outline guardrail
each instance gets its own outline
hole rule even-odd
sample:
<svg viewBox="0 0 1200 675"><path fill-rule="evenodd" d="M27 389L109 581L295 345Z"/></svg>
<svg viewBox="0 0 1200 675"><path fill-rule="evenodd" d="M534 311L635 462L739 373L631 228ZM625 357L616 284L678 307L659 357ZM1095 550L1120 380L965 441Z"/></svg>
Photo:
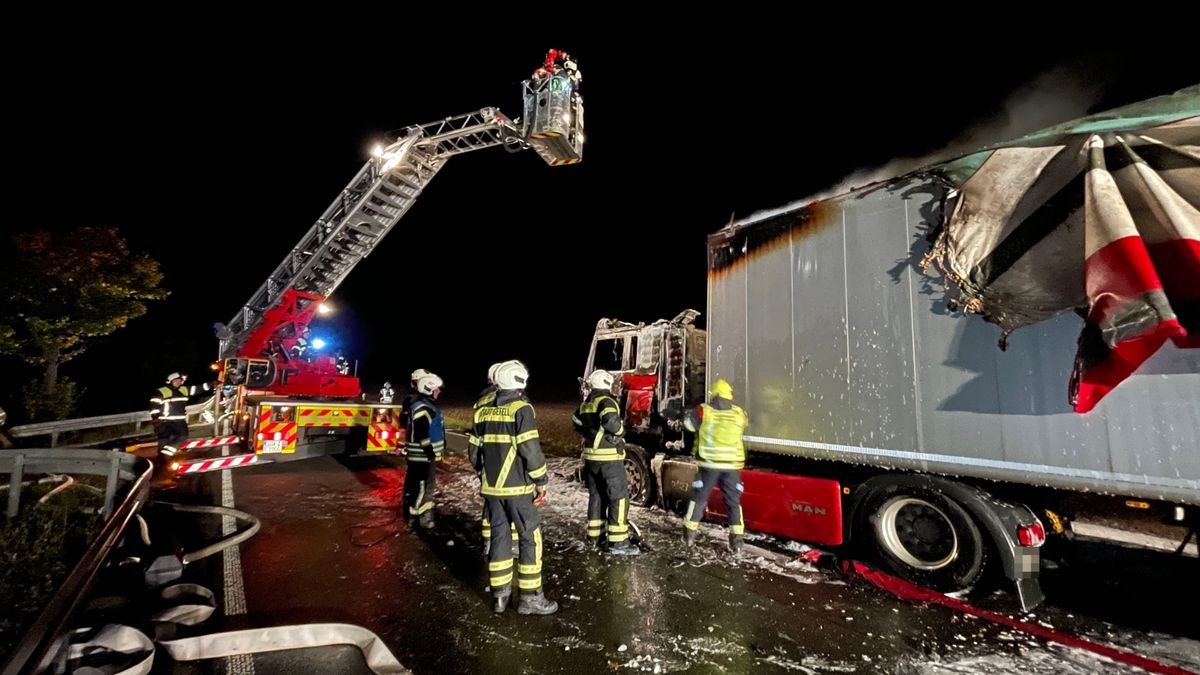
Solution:
<svg viewBox="0 0 1200 675"><path fill-rule="evenodd" d="M102 526L70 573L14 648L3 668L3 675L40 672L50 665L64 640L69 621L94 581L96 574L114 546L119 542L125 529L148 498L152 467L149 461L127 453L99 450L73 449L18 449L0 451L0 473L10 473L7 515L12 518L19 510L22 484L26 472L106 475L102 513L106 517ZM129 484L117 502L118 484Z"/></svg>
<svg viewBox="0 0 1200 675"><path fill-rule="evenodd" d="M133 432L141 431L142 425L150 422L151 418L149 411L135 411L135 412L62 420L16 426L8 430L8 435L13 438L26 438L44 436L49 436L51 449L57 447L60 433L133 425ZM193 418L199 418L207 412L211 412L213 404L213 397L205 401L186 408L189 425L194 423Z"/></svg>

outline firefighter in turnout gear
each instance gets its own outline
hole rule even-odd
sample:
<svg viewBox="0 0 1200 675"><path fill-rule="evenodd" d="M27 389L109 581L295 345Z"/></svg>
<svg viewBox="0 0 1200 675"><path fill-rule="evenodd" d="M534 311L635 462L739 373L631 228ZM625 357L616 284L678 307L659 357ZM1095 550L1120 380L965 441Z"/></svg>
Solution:
<svg viewBox="0 0 1200 675"><path fill-rule="evenodd" d="M172 460L179 451L179 446L188 438L188 431L186 407L189 400L197 394L211 391L212 387L208 382L198 386L184 386L187 376L178 372L173 372L166 377L166 385L156 390L150 400L149 410L152 421L155 425L159 452L158 457L159 466Z"/></svg>
<svg viewBox="0 0 1200 675"><path fill-rule="evenodd" d="M290 356L294 358L307 358L307 360L311 360L309 349L311 341L311 329L305 327L293 344L290 351Z"/></svg>
<svg viewBox="0 0 1200 675"><path fill-rule="evenodd" d="M624 429L619 407L611 392L614 381L613 375L604 370L596 370L587 378L590 391L575 413L572 419L575 430L583 436L584 479L589 492L587 538L594 548L599 546L601 534L606 529L609 551L615 555L639 554L638 548L629 541L628 507L629 496L624 465Z"/></svg>
<svg viewBox="0 0 1200 675"><path fill-rule="evenodd" d="M407 436L407 462L404 489L404 501L406 508L406 517L411 520L418 520L422 528L429 529L433 527L433 499L435 486L436 463L442 460L445 445L444 418L435 401L444 382L436 374L428 373L417 380L417 397L412 404Z"/></svg>
<svg viewBox="0 0 1200 675"><path fill-rule="evenodd" d="M393 388L390 382L385 382L379 393L379 403L388 404L392 403L395 393Z"/></svg>
<svg viewBox="0 0 1200 675"><path fill-rule="evenodd" d="M399 425L404 428L407 428L409 423L412 404L417 397L418 380L422 377L431 373L425 369L419 368L412 372L410 379L410 385L409 392L401 402L399 417Z"/></svg>
<svg viewBox="0 0 1200 675"><path fill-rule="evenodd" d="M495 383L495 375L497 370L503 363L494 363L489 367L487 377L488 385L481 393L473 405L473 410L492 405L495 400L498 389ZM491 542L491 528L487 512L487 506L485 501L481 518L481 525L483 544L483 551L485 556L489 555ZM477 460L475 456L476 446L468 445L468 457L472 466L478 466ZM512 522L511 527L512 540L516 542L517 536L515 522Z"/></svg>
<svg viewBox="0 0 1200 675"><path fill-rule="evenodd" d="M714 486L719 482L728 515L730 549L735 554L741 551L744 534L744 521L740 502L744 487L740 475L745 461L743 435L749 420L744 410L733 403L733 389L725 379L717 379L710 391L710 401L689 412L684 419L684 428L696 434L693 454L697 456L700 469L685 519L685 541L688 546L694 545L709 496Z"/></svg>
<svg viewBox="0 0 1200 675"><path fill-rule="evenodd" d="M495 382L495 375L497 371L504 363L493 363L489 368L487 378L488 385L480 393L473 405L473 409L491 405L495 400L498 388ZM516 363L521 363L517 360Z"/></svg>
<svg viewBox="0 0 1200 675"><path fill-rule="evenodd" d="M510 601L514 576L521 594L518 606L519 614L551 614L558 610L557 603L545 597L542 586L542 533L537 506L545 499L548 482L547 467L540 445L535 412L532 405L521 395L528 381L528 371L520 362L508 361L496 369L495 380L498 390L494 402L476 409L470 442L481 479L481 493L485 500L487 515L492 527L488 566L495 611L502 614ZM515 524L519 539L519 561L514 565L511 548L510 523Z"/></svg>

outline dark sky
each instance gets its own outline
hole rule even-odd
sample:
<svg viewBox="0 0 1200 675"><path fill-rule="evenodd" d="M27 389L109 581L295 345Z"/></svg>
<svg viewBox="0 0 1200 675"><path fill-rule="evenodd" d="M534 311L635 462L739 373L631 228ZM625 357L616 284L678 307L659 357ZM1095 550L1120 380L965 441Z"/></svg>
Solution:
<svg viewBox="0 0 1200 675"><path fill-rule="evenodd" d="M418 365L444 374L448 396L469 396L481 388L488 363L516 357L530 365L533 395L548 398L573 392L598 317L650 321L705 304L705 235L737 216L804 198L855 172L934 151L960 139L981 143L1200 82L1196 61L1162 51L1170 39L1116 48L1057 41L1054 32L955 45L952 36L911 31L836 47L797 35L687 40L677 26L604 32L604 39L558 39L551 33L509 27L507 40L472 41L429 30L436 42L415 46L397 25L397 37L368 36L346 31L307 34L263 28L72 33L57 43L74 58L26 58L10 77L8 101L23 103L10 122L9 207L5 231L30 227L117 226L133 245L162 261L170 298L63 369L86 386L85 413L115 412L139 407L147 389L177 367L198 373L217 352L210 325L229 319L351 178L383 131L492 106L519 116L519 85L552 46L573 52L583 72L588 141L581 166L550 168L531 151L512 156L499 149L453 158L385 241L336 292L337 320L316 331L342 344L372 388L385 378L399 384ZM5 363L2 391L30 376Z"/></svg>

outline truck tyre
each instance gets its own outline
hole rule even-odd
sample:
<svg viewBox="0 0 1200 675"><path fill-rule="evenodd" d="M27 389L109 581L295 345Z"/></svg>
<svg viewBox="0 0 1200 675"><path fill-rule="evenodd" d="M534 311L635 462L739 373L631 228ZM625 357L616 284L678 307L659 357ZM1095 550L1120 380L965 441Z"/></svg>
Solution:
<svg viewBox="0 0 1200 675"><path fill-rule="evenodd" d="M942 592L962 591L974 588L982 580L989 556L988 546L979 528L964 508L940 492L919 486L892 486L879 488L867 497L860 512L860 541L869 542L869 550L887 569L901 577Z"/></svg>
<svg viewBox="0 0 1200 675"><path fill-rule="evenodd" d="M626 444L624 466L626 475L630 504L638 506L649 506L653 504L656 496L653 475L650 469L649 456L640 446Z"/></svg>

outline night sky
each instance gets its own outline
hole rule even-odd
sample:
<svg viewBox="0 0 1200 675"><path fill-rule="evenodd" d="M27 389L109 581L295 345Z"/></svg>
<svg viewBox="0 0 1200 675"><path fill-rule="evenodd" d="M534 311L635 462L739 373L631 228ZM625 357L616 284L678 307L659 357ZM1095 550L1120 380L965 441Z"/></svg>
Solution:
<svg viewBox="0 0 1200 675"><path fill-rule="evenodd" d="M391 234L333 295L337 316L314 331L347 351L371 392L386 378L399 385L416 366L442 373L447 397L468 398L482 387L488 363L517 357L529 364L534 400L571 396L584 364L592 330L600 316L647 322L705 305L705 236L730 220L825 190L853 172L962 143L963 149L1200 82L1196 59L1168 52L1169 37L1141 35L1131 44L1100 48L1086 35L1062 44L1053 31L971 43L963 36L904 30L834 49L799 35L684 39L678 27L605 32L603 41L510 27L511 39L480 42L447 37L418 49L398 26L396 38L288 33L259 26L231 29L117 33L76 30L43 49L66 49L74 59L26 57L8 79L8 101L24 103L9 122L10 167L6 232L33 227L116 226L135 248L161 261L172 296L62 370L87 387L83 413L96 414L136 409L167 372L185 368L198 379L217 351L211 324L228 321L348 181L385 131L492 106L519 117L519 87L551 46L571 51L582 69L588 140L582 165L550 168L532 151L514 155L495 149L453 158ZM14 410L13 389L34 374L4 360L0 404Z"/></svg>

